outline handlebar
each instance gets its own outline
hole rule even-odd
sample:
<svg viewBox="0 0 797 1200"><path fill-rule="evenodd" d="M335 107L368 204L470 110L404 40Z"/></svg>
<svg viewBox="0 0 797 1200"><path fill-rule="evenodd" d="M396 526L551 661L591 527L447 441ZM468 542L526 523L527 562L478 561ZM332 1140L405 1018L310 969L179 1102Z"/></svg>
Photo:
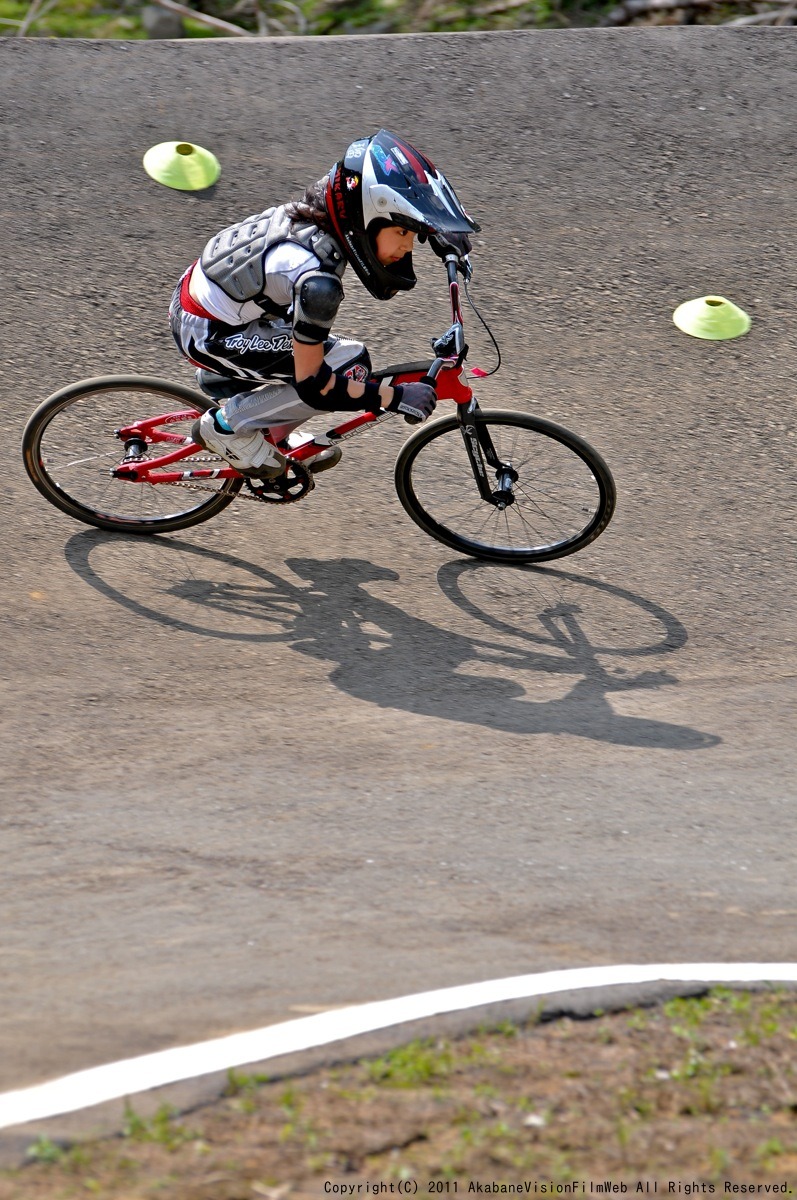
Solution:
<svg viewBox="0 0 797 1200"><path fill-rule="evenodd" d="M444 260L447 272L449 284L457 282L456 278L457 274L461 274L467 283L472 278L472 266L469 255L466 255L461 258L453 254L448 254Z"/></svg>
<svg viewBox="0 0 797 1200"><path fill-rule="evenodd" d="M449 286L453 323L442 337L431 341L436 356L427 373L418 381L435 388L437 378L442 370L461 363L467 352L467 347L464 342L464 331L459 300L459 283L457 277L461 272L467 283L472 274L472 267L467 256L461 259L453 253L446 256L444 260ZM420 423L419 419L405 415L404 421L409 424Z"/></svg>

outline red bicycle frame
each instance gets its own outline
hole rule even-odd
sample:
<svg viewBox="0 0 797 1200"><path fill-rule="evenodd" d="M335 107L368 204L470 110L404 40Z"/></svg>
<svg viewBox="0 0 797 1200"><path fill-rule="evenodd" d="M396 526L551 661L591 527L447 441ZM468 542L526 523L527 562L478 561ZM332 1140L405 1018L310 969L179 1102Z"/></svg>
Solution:
<svg viewBox="0 0 797 1200"><path fill-rule="evenodd" d="M240 474L230 465L215 468L192 468L188 470L166 470L171 466L202 451L201 447L189 437L172 433L161 427L189 419L195 415L195 410L187 409L135 422L117 430L116 435L125 445L125 456L113 472L115 478L139 483L170 484L194 480L235 478ZM449 330L432 345L437 356L432 362L402 364L375 372L372 378L396 384L423 381L434 384L439 399L452 401L460 406L468 405L473 398L472 389L462 379L463 362L466 353L457 272L457 258L451 254L446 259L453 322ZM381 422L395 414L383 411L378 413L364 412L331 429L323 436L286 451L287 457L300 461L317 453L319 446L347 439L369 425ZM157 443L172 444L177 448L156 458L143 458L144 453Z"/></svg>

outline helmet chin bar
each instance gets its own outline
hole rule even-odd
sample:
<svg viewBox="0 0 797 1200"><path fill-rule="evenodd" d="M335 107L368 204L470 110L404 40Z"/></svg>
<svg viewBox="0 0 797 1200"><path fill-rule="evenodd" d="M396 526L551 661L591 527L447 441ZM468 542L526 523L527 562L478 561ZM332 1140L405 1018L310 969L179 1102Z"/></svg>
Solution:
<svg viewBox="0 0 797 1200"><path fill-rule="evenodd" d="M388 265L382 268L390 275L404 282L404 290L408 290L416 285L417 281L412 262L412 253L410 252L405 255L396 263Z"/></svg>

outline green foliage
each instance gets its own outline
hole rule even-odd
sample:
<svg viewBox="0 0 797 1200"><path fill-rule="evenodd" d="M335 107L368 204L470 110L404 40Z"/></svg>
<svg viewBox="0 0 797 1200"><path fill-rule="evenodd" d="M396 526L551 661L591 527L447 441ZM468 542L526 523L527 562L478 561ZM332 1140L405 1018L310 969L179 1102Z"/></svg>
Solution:
<svg viewBox="0 0 797 1200"><path fill-rule="evenodd" d="M127 12L125 6L113 0L107 4L97 3L93 0L57 0L55 4L44 3L28 29L29 36L74 37L105 39L131 39L142 38L146 35L137 16ZM7 35L13 34L13 23L22 21L26 16L30 7L28 0L0 0L0 16L3 20L0 30Z"/></svg>
<svg viewBox="0 0 797 1200"><path fill-rule="evenodd" d="M627 1029L637 1032L644 1032L649 1028L651 1019L649 1012L641 1008L630 1011L626 1019Z"/></svg>
<svg viewBox="0 0 797 1200"><path fill-rule="evenodd" d="M452 1070L455 1059L450 1046L446 1042L439 1043L432 1041L416 1041L390 1052L381 1058L363 1063L366 1073L372 1081L396 1087L413 1087L446 1078Z"/></svg>
<svg viewBox="0 0 797 1200"><path fill-rule="evenodd" d="M142 0L45 0L36 8L34 17L26 31L27 36L108 40L141 40L147 37L141 18ZM0 0L0 36L13 36L17 27L25 20L31 8L30 0ZM189 18L183 22L186 38L204 38L218 35L204 24ZM210 11L212 5L206 6L201 2L195 6L200 11Z"/></svg>
<svg viewBox="0 0 797 1200"><path fill-rule="evenodd" d="M265 1087L265 1077L230 1071L218 1123L203 1121L202 1136L188 1132L168 1105L146 1118L127 1107L124 1140L65 1148L43 1137L31 1146L20 1179L40 1181L41 1189L14 1191L14 1197L143 1196L188 1194L198 1165L221 1198L215 1181L228 1177L235 1196L280 1188L280 1179L333 1174L362 1167L372 1177L405 1180L532 1175L562 1184L584 1177L584 1169L638 1174L641 1169L700 1171L722 1191L722 1182L746 1170L767 1181L784 1179L797 1148L793 1127L794 1056L783 1052L796 1032L794 996L718 989L703 996L585 1022L560 1021L550 1030L506 1027L460 1038L420 1040L354 1067L349 1064L311 1079L289 1078ZM172 1150L191 1140L182 1153L170 1154L167 1175L163 1156L147 1142ZM613 1053L593 1052L604 1042L618 1047ZM250 1137L258 1127L267 1132L261 1139ZM236 1157L246 1144L246 1165ZM231 1111L258 1116L234 1119ZM1 1194L7 1173L0 1171Z"/></svg>
<svg viewBox="0 0 797 1200"><path fill-rule="evenodd" d="M236 1096L242 1094L251 1094L269 1082L268 1075L259 1073L249 1074L237 1071L232 1067L227 1074L227 1084L224 1091L225 1096Z"/></svg>
<svg viewBox="0 0 797 1200"><path fill-rule="evenodd" d="M197 1140L197 1135L185 1127L176 1123L174 1119L176 1111L168 1104L161 1105L153 1117L149 1119L139 1116L129 1104L125 1107L123 1135L133 1141L157 1143L173 1150L186 1142Z"/></svg>
<svg viewBox="0 0 797 1200"><path fill-rule="evenodd" d="M41 1135L26 1149L26 1156L31 1160L42 1163L56 1163L62 1161L68 1152L63 1147L45 1136Z"/></svg>
<svg viewBox="0 0 797 1200"><path fill-rule="evenodd" d="M615 0L183 0L201 13L228 21L251 33L331 35L374 33L445 32L563 27L593 25L615 5ZM45 37L140 40L147 37L140 13L147 0L33 0L36 12L25 32L29 36ZM26 19L32 0L0 0L0 35L14 35L14 26ZM224 32L189 18L183 22L186 38L226 36Z"/></svg>
<svg viewBox="0 0 797 1200"><path fill-rule="evenodd" d="M786 1149L780 1139L774 1137L768 1139L758 1147L755 1152L755 1157L757 1161L769 1167L774 1166L774 1160L785 1153Z"/></svg>
<svg viewBox="0 0 797 1200"><path fill-rule="evenodd" d="M306 1102L292 1082L284 1090L279 1098L279 1106L286 1119L279 1132L278 1137L280 1142L287 1142L291 1141L300 1143L309 1151L314 1150L318 1143L318 1133L312 1121L305 1119L302 1114Z"/></svg>
<svg viewBox="0 0 797 1200"><path fill-rule="evenodd" d="M225 20L250 33L275 35L294 34L327 35L478 31L595 26L617 6L618 0L183 0L199 13ZM49 37L140 40L147 37L141 14L144 4L155 0L0 0L0 36L14 34L14 27L24 22L30 9L36 9L25 31L28 36ZM752 10L752 0L717 0L714 8L692 11L697 23L720 23ZM227 37L226 33L187 17L183 22L185 38ZM681 23L682 13L676 10L651 15L646 19L652 23Z"/></svg>
<svg viewBox="0 0 797 1200"><path fill-rule="evenodd" d="M701 997L687 998L678 997L666 1003L663 1009L665 1016L673 1022L672 1029L675 1034L688 1040L692 1039L696 1031L703 1023L714 1007L714 1002L710 995Z"/></svg>
<svg viewBox="0 0 797 1200"><path fill-rule="evenodd" d="M655 1106L652 1099L635 1087L621 1087L617 1094L617 1100L622 1110L643 1119L651 1117L655 1111Z"/></svg>
<svg viewBox="0 0 797 1200"><path fill-rule="evenodd" d="M477 1031L479 1036L489 1035L494 1033L499 1034L507 1038L514 1038L518 1036L519 1031L517 1026L512 1020L505 1020L496 1024L491 1023L480 1025Z"/></svg>
<svg viewBox="0 0 797 1200"><path fill-rule="evenodd" d="M731 1161L730 1155L726 1149L719 1147L715 1147L711 1149L709 1156L710 1170L710 1176L712 1180L719 1180L727 1171Z"/></svg>

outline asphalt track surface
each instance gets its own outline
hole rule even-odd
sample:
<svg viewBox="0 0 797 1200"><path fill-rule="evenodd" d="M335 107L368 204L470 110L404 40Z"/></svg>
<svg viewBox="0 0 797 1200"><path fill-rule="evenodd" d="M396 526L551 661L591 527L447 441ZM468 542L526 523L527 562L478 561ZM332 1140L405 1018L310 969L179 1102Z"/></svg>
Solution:
<svg viewBox="0 0 797 1200"><path fill-rule="evenodd" d="M788 961L795 957L794 610L794 384L797 368L795 30L692 29L164 43L0 41L4 342L2 357L4 620L0 1090L24 1087L71 1071L356 1003L528 972L616 963ZM352 138L382 125L398 130L441 164L480 223L473 293L500 340L505 364L478 392L482 405L533 410L580 432L604 454L618 479L619 511L605 535L578 556L537 570L511 570L463 559L428 539L403 515L390 479L405 427L390 422L355 443L307 501L279 514L241 503L203 527L161 539L118 537L80 526L47 505L25 478L18 447L28 412L62 384L102 373L146 373L192 382L171 344L165 317L173 282L218 227L302 190ZM370 301L352 277L339 324L368 342L378 363L418 357L449 321L443 278L427 252L416 292L384 306ZM173 193L148 180L139 163L151 144L189 139L216 151L224 174L208 194ZM752 332L735 342L706 343L682 335L670 319L681 300L721 293L753 315ZM471 362L491 367L490 345L471 320Z"/></svg>

